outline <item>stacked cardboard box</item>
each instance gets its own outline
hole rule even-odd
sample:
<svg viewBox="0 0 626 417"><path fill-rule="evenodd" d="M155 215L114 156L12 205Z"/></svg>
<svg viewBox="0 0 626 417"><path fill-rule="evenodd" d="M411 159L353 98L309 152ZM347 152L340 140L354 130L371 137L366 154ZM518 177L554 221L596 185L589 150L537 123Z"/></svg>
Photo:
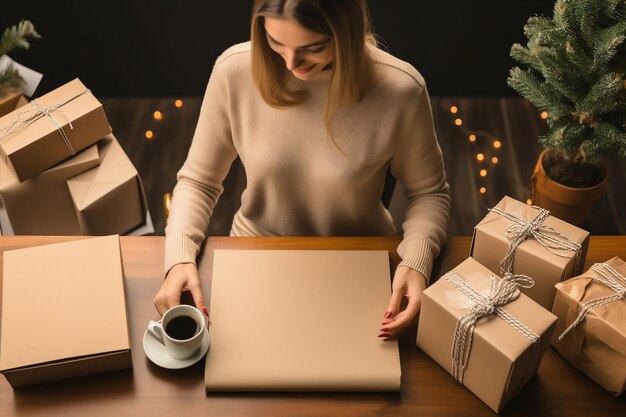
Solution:
<svg viewBox="0 0 626 417"><path fill-rule="evenodd" d="M2 205L0 220L3 234L68 235L93 235L126 234L138 230L143 234L153 232L142 184L137 172L112 133L101 104L80 80L76 79L0 118L0 198Z"/></svg>

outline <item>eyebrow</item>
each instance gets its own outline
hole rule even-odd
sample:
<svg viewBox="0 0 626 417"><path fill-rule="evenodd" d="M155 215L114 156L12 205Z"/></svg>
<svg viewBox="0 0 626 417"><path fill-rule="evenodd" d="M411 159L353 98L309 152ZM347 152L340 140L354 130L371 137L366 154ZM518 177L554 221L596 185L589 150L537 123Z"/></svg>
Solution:
<svg viewBox="0 0 626 417"><path fill-rule="evenodd" d="M303 49L311 47L320 46L326 44L330 42L331 38L327 38L327 39L309 44L298 47L298 49ZM266 34L269 39L276 44L281 46L285 46L283 44L279 42L275 39L266 31Z"/></svg>

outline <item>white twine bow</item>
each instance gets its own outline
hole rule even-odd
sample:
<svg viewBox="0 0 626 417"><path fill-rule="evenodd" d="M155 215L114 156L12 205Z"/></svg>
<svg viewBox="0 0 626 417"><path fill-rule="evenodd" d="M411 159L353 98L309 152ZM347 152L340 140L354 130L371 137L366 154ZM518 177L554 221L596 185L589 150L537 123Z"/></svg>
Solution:
<svg viewBox="0 0 626 417"><path fill-rule="evenodd" d="M452 367L451 374L458 382L462 383L465 370L467 366L471 349L474 329L477 323L481 318L495 314L532 342L533 346L533 355L531 363L526 373L522 387L531 376L530 370L534 368L535 363L538 359L540 336L506 311L501 307L516 299L519 295L519 287L530 288L534 285L534 281L529 276L507 274L503 279L498 281L493 275L490 280L490 290L488 296L481 294L453 272L449 272L442 277L476 303L472 308L457 321L454 334L451 353L452 361Z"/></svg>
<svg viewBox="0 0 626 417"><path fill-rule="evenodd" d="M572 330L583 321L591 309L619 300L626 300L626 278L611 266L605 263L596 263L589 269L599 275L591 279L605 285L616 292L611 295L594 299L583 303L581 310L576 319L565 330L558 338L560 341Z"/></svg>
<svg viewBox="0 0 626 417"><path fill-rule="evenodd" d="M45 107L41 107L36 98L32 102L35 108L30 110L24 110L18 113L16 120L9 126L0 131L0 140L19 132L27 128L38 120L44 118L48 118L56 128L70 153L71 156L75 155L76 153L67 135L60 124L52 117L52 112L58 112L65 117L71 130L73 130L73 126L71 121L63 112L60 108L81 96L91 91L87 89L82 92L59 103Z"/></svg>
<svg viewBox="0 0 626 417"><path fill-rule="evenodd" d="M505 237L509 240L509 246L506 255L500 263L500 270L501 274L512 274L516 251L520 244L528 238L534 238L538 243L552 253L560 257L567 258L568 256L560 251L567 251L575 253L575 262L574 271L578 271L580 266L581 258L581 245L573 240L568 236L559 232L555 229L549 226L543 225L544 220L550 215L549 211L536 206L530 206L534 209L539 209L538 215L530 221L523 220L507 212L496 207L488 209L513 222L507 226Z"/></svg>

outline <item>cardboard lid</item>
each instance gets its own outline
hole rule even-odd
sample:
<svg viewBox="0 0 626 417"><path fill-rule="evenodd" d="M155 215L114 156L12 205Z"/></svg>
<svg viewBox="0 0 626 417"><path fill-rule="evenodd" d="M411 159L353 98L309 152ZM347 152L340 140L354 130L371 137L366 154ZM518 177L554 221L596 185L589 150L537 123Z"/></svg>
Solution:
<svg viewBox="0 0 626 417"><path fill-rule="evenodd" d="M116 188L138 176L137 171L114 136L111 134L104 138L98 143L98 147L101 157L101 163L96 167L72 178L67 181L68 188L76 206L77 210L81 211L93 204Z"/></svg>
<svg viewBox="0 0 626 417"><path fill-rule="evenodd" d="M95 238L9 251L4 252L1 332L0 337L0 370L4 370L49 362L122 350L130 349L127 324L123 273L118 235Z"/></svg>

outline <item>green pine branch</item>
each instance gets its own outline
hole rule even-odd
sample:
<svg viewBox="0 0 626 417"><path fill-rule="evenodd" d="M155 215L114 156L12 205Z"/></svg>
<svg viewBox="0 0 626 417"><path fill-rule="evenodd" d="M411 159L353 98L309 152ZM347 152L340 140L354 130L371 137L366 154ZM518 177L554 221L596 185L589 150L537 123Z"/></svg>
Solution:
<svg viewBox="0 0 626 417"><path fill-rule="evenodd" d="M544 146L561 151L566 157L593 161L600 155L607 152L615 152L626 156L626 0L556 0L552 18L537 16L530 17L523 29L528 43L512 45L510 55L522 66L511 69L507 82L512 88L539 108L548 112L548 132L539 140Z"/></svg>
<svg viewBox="0 0 626 417"><path fill-rule="evenodd" d="M41 37L36 31L33 24L27 20L21 20L18 25L6 28L0 40L0 56L18 48L25 49L30 49L30 44L28 39L40 39ZM18 88L22 87L25 81L13 65L9 65L2 71L0 71L0 92L9 89Z"/></svg>
<svg viewBox="0 0 626 417"><path fill-rule="evenodd" d="M8 53L13 50L18 48L25 49L29 49L30 45L27 39L40 39L41 37L36 31L33 24L27 20L21 20L18 25L15 25L6 29L5 30L0 41L0 56Z"/></svg>

